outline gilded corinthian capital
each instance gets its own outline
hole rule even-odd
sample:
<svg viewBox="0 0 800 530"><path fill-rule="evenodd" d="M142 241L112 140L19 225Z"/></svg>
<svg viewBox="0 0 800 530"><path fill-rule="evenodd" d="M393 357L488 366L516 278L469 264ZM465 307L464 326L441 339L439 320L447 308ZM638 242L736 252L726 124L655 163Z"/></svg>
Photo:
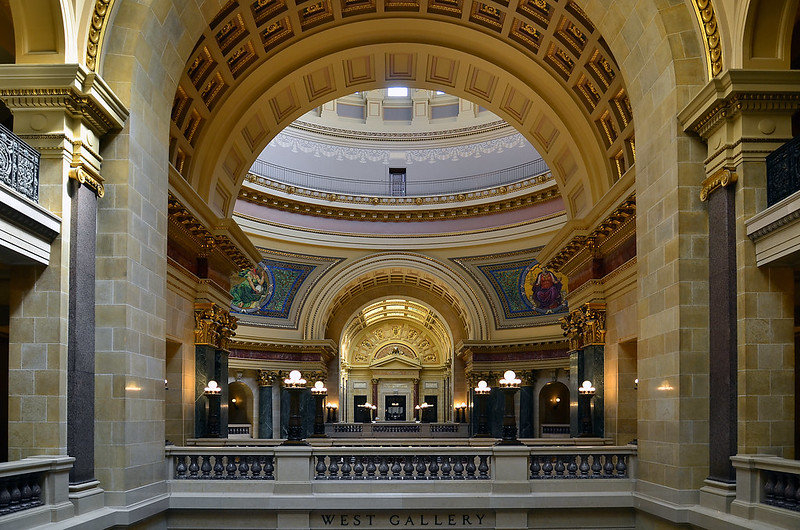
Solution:
<svg viewBox="0 0 800 530"><path fill-rule="evenodd" d="M235 331L238 325L238 319L230 315L230 311L212 303L200 303L195 305L195 321L196 323L194 332L196 345L209 345L224 351L228 351L231 338L235 335Z"/></svg>
<svg viewBox="0 0 800 530"><path fill-rule="evenodd" d="M568 341L569 350L577 350L590 345L603 345L606 331L605 326L605 304L593 303L588 303L572 311L566 316L560 319L560 324Z"/></svg>

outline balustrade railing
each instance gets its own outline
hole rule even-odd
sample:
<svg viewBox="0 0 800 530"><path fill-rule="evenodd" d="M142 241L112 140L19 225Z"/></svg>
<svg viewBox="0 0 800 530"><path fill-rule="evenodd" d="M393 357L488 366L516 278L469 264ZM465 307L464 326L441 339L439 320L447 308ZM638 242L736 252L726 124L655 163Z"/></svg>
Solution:
<svg viewBox="0 0 800 530"><path fill-rule="evenodd" d="M315 480L486 480L490 478L489 455L459 454L455 455L429 454L374 455L352 454L336 455L316 455Z"/></svg>
<svg viewBox="0 0 800 530"><path fill-rule="evenodd" d="M763 488L763 495L762 503L769 505L796 511L800 511L800 474L765 470L765 482Z"/></svg>
<svg viewBox="0 0 800 530"><path fill-rule="evenodd" d="M178 480L274 480L275 460L273 455L265 454L248 455L220 454L204 454L174 455L174 478Z"/></svg>
<svg viewBox="0 0 800 530"><path fill-rule="evenodd" d="M40 154L37 150L27 144L5 127L0 124L0 180L7 186L31 200L38 203L39 175Z"/></svg>
<svg viewBox="0 0 800 530"><path fill-rule="evenodd" d="M531 479L603 479L628 478L628 459L629 453L586 453L582 453L547 455L531 455L529 466Z"/></svg>
<svg viewBox="0 0 800 530"><path fill-rule="evenodd" d="M269 181L317 191L370 196L392 196L391 182L388 174L369 179L361 179L331 176L300 171L257 160L250 169L251 174L258 178L267 180L261 184L269 185ZM425 178L410 179L406 181L406 196L415 197L433 195L472 192L520 182L524 180L545 175L550 171L547 165L541 158L520 165L480 174L437 179Z"/></svg>
<svg viewBox="0 0 800 530"><path fill-rule="evenodd" d="M767 207L771 206L800 190L800 136L798 136L777 149L766 157L767 185Z"/></svg>
<svg viewBox="0 0 800 530"><path fill-rule="evenodd" d="M64 456L55 455L51 456L35 456L16 461L0 463L0 528L32 528L51 521L51 514L58 513L66 506L71 507L68 499L69 485L69 473L75 458Z"/></svg>
<svg viewBox="0 0 800 530"><path fill-rule="evenodd" d="M9 514L29 509L43 505L41 484L43 472L36 473L28 473L20 475L0 478L0 516Z"/></svg>

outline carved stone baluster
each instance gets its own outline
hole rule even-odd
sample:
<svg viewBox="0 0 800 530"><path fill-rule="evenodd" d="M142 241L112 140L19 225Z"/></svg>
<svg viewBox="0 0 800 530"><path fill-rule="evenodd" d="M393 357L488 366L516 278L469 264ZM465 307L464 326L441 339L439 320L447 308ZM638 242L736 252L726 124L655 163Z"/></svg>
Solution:
<svg viewBox="0 0 800 530"><path fill-rule="evenodd" d="M576 478L577 474L576 456L572 455L569 457L569 462L567 466L567 470L569 478Z"/></svg>
<svg viewBox="0 0 800 530"><path fill-rule="evenodd" d="M250 478L256 480L261 478L261 474L262 468L260 461L261 457L257 456L252 458L251 473Z"/></svg>
<svg viewBox="0 0 800 530"><path fill-rule="evenodd" d="M239 464L238 468L239 472L239 476L238 478L242 479L246 479L248 475L249 468L246 457L239 457Z"/></svg>
<svg viewBox="0 0 800 530"><path fill-rule="evenodd" d="M366 468L367 474L367 478L369 479L373 479L375 478L376 468L373 457L369 456L368 459Z"/></svg>
<svg viewBox="0 0 800 530"><path fill-rule="evenodd" d="M0 480L0 516L9 512L11 500L10 487L9 489L8 479Z"/></svg>
<svg viewBox="0 0 800 530"><path fill-rule="evenodd" d="M325 456L317 456L317 463L315 467L316 473L316 479L320 480L325 478L325 473L327 469L325 462Z"/></svg>
<svg viewBox="0 0 800 530"><path fill-rule="evenodd" d="M455 457L455 463L453 467L454 475L455 473L454 479L459 480L464 480L463 471L464 473L463 457Z"/></svg>
<svg viewBox="0 0 800 530"><path fill-rule="evenodd" d="M197 479L198 477L199 466L197 462L198 456L190 456L190 463L189 467L190 477L193 479Z"/></svg>
<svg viewBox="0 0 800 530"><path fill-rule="evenodd" d="M351 475L352 467L350 463L352 458L351 456L346 456L342 458L343 462L341 468L341 474L342 474L341 478L345 480L350 480L352 479Z"/></svg>
<svg viewBox="0 0 800 530"><path fill-rule="evenodd" d="M443 457L442 474L442 479L453 479L450 475L452 468L450 462L450 457Z"/></svg>
<svg viewBox="0 0 800 530"><path fill-rule="evenodd" d="M555 468L556 474L556 478L564 478L565 466L563 462L563 460L561 456L557 456L556 459L556 464Z"/></svg>
<svg viewBox="0 0 800 530"><path fill-rule="evenodd" d="M264 473L264 480L274 480L274 456L265 456Z"/></svg>
<svg viewBox="0 0 800 530"><path fill-rule="evenodd" d="M364 479L363 475L365 468L362 462L363 457L359 456L355 456L355 464L353 470L355 474L355 479Z"/></svg>
<svg viewBox="0 0 800 530"><path fill-rule="evenodd" d="M223 456L214 456L214 464L213 468L214 474L213 479L223 479L224 465L223 467L222 462Z"/></svg>
<svg viewBox="0 0 800 530"><path fill-rule="evenodd" d="M786 484L783 497L784 497L785 506L787 509L796 510L796 502L795 498L796 490L796 477L792 475L787 475L786 480Z"/></svg>
<svg viewBox="0 0 800 530"><path fill-rule="evenodd" d="M428 466L429 479L438 480L439 478L439 471L440 469L439 465L440 457L436 456L430 457L430 462Z"/></svg>
<svg viewBox="0 0 800 530"><path fill-rule="evenodd" d="M478 467L479 475L478 480L489 480L488 470L489 471L488 459L488 455L480 455L480 462Z"/></svg>
<svg viewBox="0 0 800 530"><path fill-rule="evenodd" d="M202 474L200 478L203 479L211 479L210 473L212 469L210 458L207 454L202 457L202 462L200 470Z"/></svg>
<svg viewBox="0 0 800 530"><path fill-rule="evenodd" d="M41 497L42 490L39 484L39 478L35 475L31 475L30 485L31 489L31 499L32 505L37 506L42 504Z"/></svg>
<svg viewBox="0 0 800 530"><path fill-rule="evenodd" d="M19 488L18 480L16 478L12 478L9 490L10 492L10 501L9 507L12 512L18 511L21 498L21 492Z"/></svg>
<svg viewBox="0 0 800 530"><path fill-rule="evenodd" d="M176 456L175 459L176 464L175 469L175 479L186 479L186 474L187 468L185 462L185 456ZM0 504L0 509L2 509L2 504Z"/></svg>
<svg viewBox="0 0 800 530"><path fill-rule="evenodd" d="M530 479L537 479L541 478L540 476L541 466L539 462L539 456L530 456L530 463L529 467L530 473Z"/></svg>
<svg viewBox="0 0 800 530"><path fill-rule="evenodd" d="M588 471L589 473L590 467L588 461L588 455L580 455L581 462L579 468L581 473L580 478L589 478Z"/></svg>
<svg viewBox="0 0 800 530"><path fill-rule="evenodd" d="M378 467L378 471L380 475L379 479L388 479L388 475L389 467L387 463L387 457L381 457L380 463Z"/></svg>
<svg viewBox="0 0 800 530"><path fill-rule="evenodd" d="M339 465L338 458L333 456L329 456L328 475L328 480L336 480L340 479L339 474Z"/></svg>
<svg viewBox="0 0 800 530"><path fill-rule="evenodd" d="M784 492L785 488L785 473L776 473L776 480L774 490L774 502L776 506L783 507L785 506Z"/></svg>
<svg viewBox="0 0 800 530"><path fill-rule="evenodd" d="M605 457L604 473L606 478L613 478L614 472L615 467L613 461L613 455L607 454Z"/></svg>
<svg viewBox="0 0 800 530"><path fill-rule="evenodd" d="M764 486L764 498L762 502L769 505L775 505L774 491L775 493L775 473L770 471L766 471L767 478L766 482Z"/></svg>
<svg viewBox="0 0 800 530"><path fill-rule="evenodd" d="M421 480L426 480L426 468L427 470L426 461L427 457L415 457L416 464L415 467L416 474L414 479Z"/></svg>
<svg viewBox="0 0 800 530"><path fill-rule="evenodd" d="M552 478L553 466L551 457L545 457L543 467L542 465L542 470L545 478Z"/></svg>
<svg viewBox="0 0 800 530"><path fill-rule="evenodd" d="M624 455L617 455L617 461L616 468L618 477L623 478L627 477L627 457Z"/></svg>
<svg viewBox="0 0 800 530"><path fill-rule="evenodd" d="M402 467L400 464L400 457L395 457L392 459L393 463L391 467L392 474L392 478L397 479L400 477L400 473L402 469Z"/></svg>
<svg viewBox="0 0 800 530"><path fill-rule="evenodd" d="M21 484L20 491L20 509L26 509L30 506L31 500L31 489L29 483L29 476L25 475L19 478Z"/></svg>
<svg viewBox="0 0 800 530"><path fill-rule="evenodd" d="M467 475L467 480L472 480L476 479L475 475L476 469L475 460L475 456L466 456L466 464L465 468Z"/></svg>
<svg viewBox="0 0 800 530"><path fill-rule="evenodd" d="M407 457L403 457L403 479L413 480L414 465L413 464L413 457L409 456L405 456Z"/></svg>
<svg viewBox="0 0 800 530"><path fill-rule="evenodd" d="M591 467L593 475L592 474L593 478L599 478L602 470L601 459L600 455L596 454L592 456L592 465Z"/></svg>
<svg viewBox="0 0 800 530"><path fill-rule="evenodd" d="M226 479L231 480L235 479L236 469L237 471L236 461L236 457L232 455L227 456L226 473Z"/></svg>

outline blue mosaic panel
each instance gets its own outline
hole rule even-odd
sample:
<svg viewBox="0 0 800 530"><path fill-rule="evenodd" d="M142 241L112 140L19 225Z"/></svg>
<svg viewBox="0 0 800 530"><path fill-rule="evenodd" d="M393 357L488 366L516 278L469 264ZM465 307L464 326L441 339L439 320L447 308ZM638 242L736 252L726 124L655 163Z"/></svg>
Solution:
<svg viewBox="0 0 800 530"><path fill-rule="evenodd" d="M264 259L255 268L242 271L232 278L230 293L232 297L231 308L234 313L287 319L298 290L306 279L316 267L315 265L292 263Z"/></svg>
<svg viewBox="0 0 800 530"><path fill-rule="evenodd" d="M486 278L500 301L505 319L525 318L564 312L568 310L565 298L567 290L567 279L562 275L543 268L536 260L524 260L512 262L481 265L477 267Z"/></svg>

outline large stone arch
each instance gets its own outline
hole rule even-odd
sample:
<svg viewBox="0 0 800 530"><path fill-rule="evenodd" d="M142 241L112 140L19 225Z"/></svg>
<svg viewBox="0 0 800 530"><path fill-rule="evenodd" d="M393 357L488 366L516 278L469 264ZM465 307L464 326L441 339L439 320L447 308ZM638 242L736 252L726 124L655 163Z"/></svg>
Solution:
<svg viewBox="0 0 800 530"><path fill-rule="evenodd" d="M736 18L743 23L731 36L734 44L734 63L745 69L763 69L784 70L790 68L791 54L791 39L798 7L798 0L789 0L778 3L761 0L742 2L740 16Z"/></svg>
<svg viewBox="0 0 800 530"><path fill-rule="evenodd" d="M14 21L16 57L16 64L60 64L77 62L77 52L75 36L73 2L66 0L41 0L34 3L26 0L10 0L10 7Z"/></svg>

